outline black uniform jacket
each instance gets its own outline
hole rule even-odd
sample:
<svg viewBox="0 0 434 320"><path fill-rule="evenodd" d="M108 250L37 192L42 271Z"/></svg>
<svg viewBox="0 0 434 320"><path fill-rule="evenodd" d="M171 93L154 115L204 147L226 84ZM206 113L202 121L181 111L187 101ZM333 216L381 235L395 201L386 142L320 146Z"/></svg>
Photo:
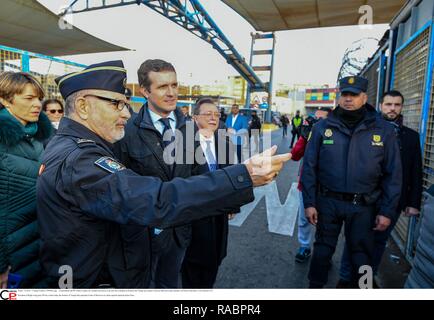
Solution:
<svg viewBox="0 0 434 320"><path fill-rule="evenodd" d="M408 207L412 207L420 210L421 204L423 180L422 182L422 159L419 134L415 131L405 126L402 126L399 135L403 176L402 192L398 208L398 213Z"/></svg>
<svg viewBox="0 0 434 320"><path fill-rule="evenodd" d="M116 287L144 287L143 275L147 250L138 252L128 245L134 244L134 239L123 240L120 224L130 224L165 228L186 223L217 212L224 202L233 205L242 205L254 199L251 180L245 165L236 165L211 173L187 179L176 179L164 183L158 178L138 175L117 162L112 151L112 146L84 126L68 118L63 118L56 136L50 141L43 157L41 171L37 184L38 210L39 225L42 239L41 250L41 259L43 267L50 277L55 279L59 278L59 266L69 265L73 271L74 287L92 287L104 267L110 273Z"/></svg>
<svg viewBox="0 0 434 320"><path fill-rule="evenodd" d="M397 137L393 125L380 117L372 106L366 105L367 111L365 116L352 132L339 118L332 113L327 119L323 119L313 126L304 157L303 171L301 179L303 192L304 207L315 207L319 184L334 192L371 195L375 193L382 193L378 198L379 214L392 218L396 212L401 192L402 182L402 169Z"/></svg>

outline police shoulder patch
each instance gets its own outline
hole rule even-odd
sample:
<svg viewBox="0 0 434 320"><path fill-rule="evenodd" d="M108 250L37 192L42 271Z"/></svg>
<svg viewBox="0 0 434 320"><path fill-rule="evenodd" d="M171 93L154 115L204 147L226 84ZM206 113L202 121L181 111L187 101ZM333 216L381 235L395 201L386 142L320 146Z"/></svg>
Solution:
<svg viewBox="0 0 434 320"><path fill-rule="evenodd" d="M125 166L114 159L110 157L102 157L95 161L94 164L107 171L111 173L115 173L115 172L123 170L127 168Z"/></svg>

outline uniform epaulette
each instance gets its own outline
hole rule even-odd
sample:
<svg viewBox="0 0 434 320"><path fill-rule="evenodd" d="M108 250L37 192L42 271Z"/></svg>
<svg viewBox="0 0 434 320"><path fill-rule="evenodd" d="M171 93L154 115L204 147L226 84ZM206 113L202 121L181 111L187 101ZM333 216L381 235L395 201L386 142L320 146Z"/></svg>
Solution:
<svg viewBox="0 0 434 320"><path fill-rule="evenodd" d="M91 145L95 145L96 144L95 141L87 139L78 139L76 142L77 144L80 148Z"/></svg>

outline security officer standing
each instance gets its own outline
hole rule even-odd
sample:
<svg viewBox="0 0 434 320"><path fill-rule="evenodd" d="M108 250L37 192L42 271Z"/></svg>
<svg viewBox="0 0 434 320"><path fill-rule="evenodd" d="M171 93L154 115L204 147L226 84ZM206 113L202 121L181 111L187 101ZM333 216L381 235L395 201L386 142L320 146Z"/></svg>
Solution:
<svg viewBox="0 0 434 320"><path fill-rule="evenodd" d="M371 266L374 243L374 230L384 231L391 224L391 219L395 214L401 192L402 176L399 148L393 126L378 115L373 107L367 104L367 91L368 80L355 76L341 79L339 104L328 118L321 121L313 127L305 153L302 180L303 198L306 216L312 224L317 226L316 236L309 274L310 288L322 288L327 282L330 262L336 246L343 222L345 223L345 238L350 253L353 273L351 279L352 287L358 287L359 267L365 265Z"/></svg>
<svg viewBox="0 0 434 320"><path fill-rule="evenodd" d="M380 101L380 109L382 117L387 121L392 124L397 135L401 158L402 168L402 191L397 211L389 227L384 231L375 231L375 245L373 257L373 266L374 276L377 272L379 267L386 247L387 241L397 221L402 213L406 216L415 216L419 214L421 205L423 181L422 174L422 157L420 145L420 136L415 130L403 125L404 119L402 113L404 102L404 96L398 91L392 90L385 93ZM351 264L346 247L341 260L340 279L336 288L345 288L349 283L349 278L351 274ZM379 283L374 278L374 287L379 287Z"/></svg>
<svg viewBox="0 0 434 320"><path fill-rule="evenodd" d="M252 186L270 182L281 168L286 156L250 159L245 165L236 165L201 176L164 182L154 177L140 176L124 167L113 155L112 144L124 137L124 127L130 116L126 103L125 91L126 73L122 61L111 61L90 66L82 71L66 75L55 80L66 103L65 116L61 121L58 132L48 145L43 157L37 186L38 208L38 219L41 236L41 263L53 286L57 286L64 266L69 266L72 271L73 287L98 287L103 284L127 288L148 286L149 277L143 276L149 273L145 261L150 253L148 247L136 247L132 238L125 242L121 224L167 227L189 222L218 212L222 201L235 207L254 200ZM274 153L275 148L268 153Z"/></svg>

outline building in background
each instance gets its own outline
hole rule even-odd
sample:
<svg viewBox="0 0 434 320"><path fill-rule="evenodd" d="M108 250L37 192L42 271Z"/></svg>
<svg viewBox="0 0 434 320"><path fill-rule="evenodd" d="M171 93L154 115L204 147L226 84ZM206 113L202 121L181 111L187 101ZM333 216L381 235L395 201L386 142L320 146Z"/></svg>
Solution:
<svg viewBox="0 0 434 320"><path fill-rule="evenodd" d="M333 108L336 103L336 98L337 88L332 88L324 87L326 88L306 89L305 95L305 103L306 113L309 114L314 112L318 109Z"/></svg>

